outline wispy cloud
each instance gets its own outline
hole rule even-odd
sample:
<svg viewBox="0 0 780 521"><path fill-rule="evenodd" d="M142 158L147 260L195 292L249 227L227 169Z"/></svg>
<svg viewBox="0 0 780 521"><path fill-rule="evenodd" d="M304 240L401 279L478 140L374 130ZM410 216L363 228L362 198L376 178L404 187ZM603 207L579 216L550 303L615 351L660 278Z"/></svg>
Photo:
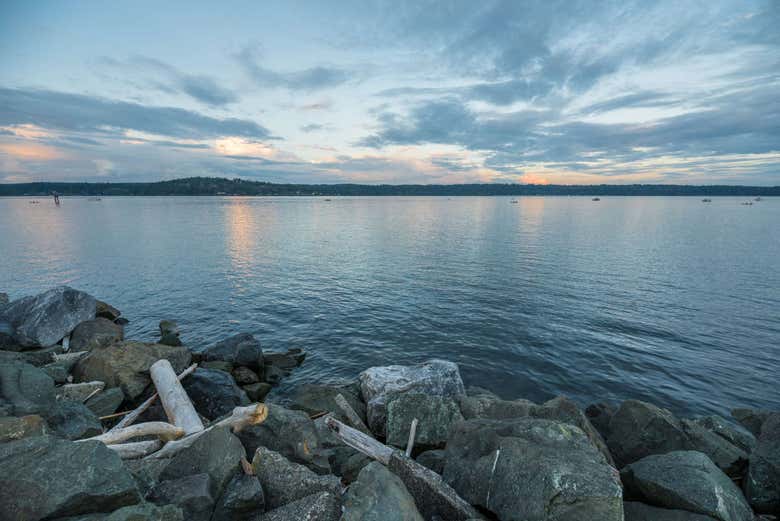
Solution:
<svg viewBox="0 0 780 521"><path fill-rule="evenodd" d="M284 88L292 90L313 91L339 86L349 81L350 76L346 70L337 67L319 66L288 72L277 72L260 65L262 56L257 46L246 46L235 56L238 62L253 81L261 87L276 88Z"/></svg>

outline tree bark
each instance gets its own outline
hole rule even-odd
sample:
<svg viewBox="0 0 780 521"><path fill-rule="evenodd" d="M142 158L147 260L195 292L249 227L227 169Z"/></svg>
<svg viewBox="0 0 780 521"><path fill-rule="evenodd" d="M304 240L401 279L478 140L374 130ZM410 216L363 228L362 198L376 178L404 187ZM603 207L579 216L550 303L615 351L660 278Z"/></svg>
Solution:
<svg viewBox="0 0 780 521"><path fill-rule="evenodd" d="M150 368L150 374L156 388L166 414L171 423L183 429L186 436L203 430L204 426L185 390L182 386L170 362L164 358L154 363Z"/></svg>

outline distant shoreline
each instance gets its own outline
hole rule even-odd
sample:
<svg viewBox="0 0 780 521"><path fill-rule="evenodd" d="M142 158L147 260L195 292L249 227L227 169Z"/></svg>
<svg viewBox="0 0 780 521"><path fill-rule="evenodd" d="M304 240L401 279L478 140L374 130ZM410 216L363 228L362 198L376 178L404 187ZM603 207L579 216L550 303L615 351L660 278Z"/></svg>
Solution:
<svg viewBox="0 0 780 521"><path fill-rule="evenodd" d="M328 184L282 184L234 179L196 177L169 181L125 183L36 182L32 183L0 184L0 197L17 196L44 197L56 192L63 196L449 196L522 196L537 195L576 196L696 196L711 197L726 196L763 197L780 196L780 186L702 185L670 185L648 184L620 185L551 185L505 184L406 185Z"/></svg>

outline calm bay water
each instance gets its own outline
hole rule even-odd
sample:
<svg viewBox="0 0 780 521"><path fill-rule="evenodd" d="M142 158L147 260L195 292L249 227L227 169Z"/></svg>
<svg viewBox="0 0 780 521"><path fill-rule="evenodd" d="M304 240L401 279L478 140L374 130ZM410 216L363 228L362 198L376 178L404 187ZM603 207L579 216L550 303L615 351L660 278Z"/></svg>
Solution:
<svg viewBox="0 0 780 521"><path fill-rule="evenodd" d="M253 332L268 350L305 347L310 357L279 390L283 394L303 382L349 379L370 365L419 362L436 356L459 362L466 384L484 386L507 398L525 397L539 402L564 393L583 405L596 400L645 399L684 414L721 413L736 405L780 408L780 200L767 199L746 208L737 198L717 198L707 205L694 198L606 198L526 197L513 204L506 198L284 198L140 198L66 198L58 208L49 200L30 205L27 198L0 198L0 289L15 298L67 283L118 306L131 321L126 330L127 337L153 340L160 318L177 319L186 344L211 343L238 332Z"/></svg>

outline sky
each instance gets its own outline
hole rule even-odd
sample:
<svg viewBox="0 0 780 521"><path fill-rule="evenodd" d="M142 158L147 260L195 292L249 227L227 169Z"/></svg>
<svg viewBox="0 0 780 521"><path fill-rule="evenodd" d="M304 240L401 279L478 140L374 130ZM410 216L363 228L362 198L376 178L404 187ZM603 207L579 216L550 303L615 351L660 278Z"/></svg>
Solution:
<svg viewBox="0 0 780 521"><path fill-rule="evenodd" d="M238 177L273 182L316 183L520 183L611 184L638 183L780 185L780 0L593 1L318 1L122 2L0 1L0 183L39 181L152 181L194 176Z"/></svg>

